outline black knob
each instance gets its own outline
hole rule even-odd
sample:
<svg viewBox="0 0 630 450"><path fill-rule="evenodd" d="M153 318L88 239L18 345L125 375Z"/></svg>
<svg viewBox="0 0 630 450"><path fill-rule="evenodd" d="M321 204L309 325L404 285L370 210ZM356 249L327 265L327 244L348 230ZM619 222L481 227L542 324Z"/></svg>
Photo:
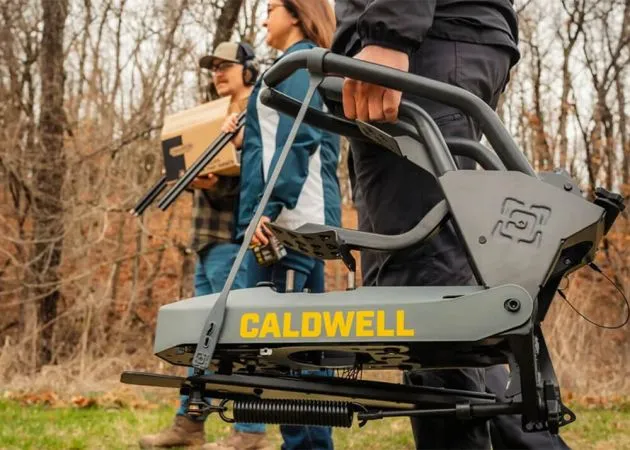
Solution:
<svg viewBox="0 0 630 450"><path fill-rule="evenodd" d="M515 299L511 298L513 299L509 299L504 302L504 308L508 311L514 313L518 312L520 310L521 304L519 300Z"/></svg>
<svg viewBox="0 0 630 450"><path fill-rule="evenodd" d="M611 192L603 188L599 187L595 190L595 197L608 200L616 205L620 208L620 211L623 211L625 208L624 201L624 197L620 194Z"/></svg>
<svg viewBox="0 0 630 450"><path fill-rule="evenodd" d="M604 232L606 233L609 231L617 217L625 208L623 195L610 192L603 188L600 187L595 190L595 197L594 203L605 210L604 225Z"/></svg>

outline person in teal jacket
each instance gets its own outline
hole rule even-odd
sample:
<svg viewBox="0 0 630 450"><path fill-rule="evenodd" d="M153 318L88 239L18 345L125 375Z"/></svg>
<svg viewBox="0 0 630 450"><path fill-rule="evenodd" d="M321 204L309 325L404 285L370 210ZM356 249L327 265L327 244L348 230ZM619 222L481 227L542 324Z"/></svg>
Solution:
<svg viewBox="0 0 630 450"><path fill-rule="evenodd" d="M272 222L289 229L295 229L306 223L341 226L341 197L337 174L340 146L340 137L302 123L293 143L252 241L255 244L267 244L270 234L264 223ZM262 104L259 98L263 85L261 76L249 98L241 157L241 188L236 216L235 239L241 242L259 204L265 187L290 132L294 119ZM268 4L268 17L264 24L267 29L267 45L284 52L280 58L297 51L317 47L329 48L335 27L334 13L327 0L270 0ZM288 270L294 271L294 290L299 291L324 292L324 262L288 249L288 254L272 266L261 268L259 279L272 282L277 291L283 292ZM284 441L282 450L313 449L333 449L332 432L329 427L297 426L280 425ZM309 83L308 72L299 70L276 87L281 92L300 101L304 99ZM323 110L323 99L316 93L311 102L311 107ZM236 117L232 117L226 121L225 132L234 128Z"/></svg>

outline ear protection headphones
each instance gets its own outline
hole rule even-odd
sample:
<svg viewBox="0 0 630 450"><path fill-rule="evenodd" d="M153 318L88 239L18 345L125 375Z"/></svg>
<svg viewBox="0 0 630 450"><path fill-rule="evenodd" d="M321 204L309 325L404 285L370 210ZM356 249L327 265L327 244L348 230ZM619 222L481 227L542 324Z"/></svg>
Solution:
<svg viewBox="0 0 630 450"><path fill-rule="evenodd" d="M256 60L255 53L252 47L248 44L244 42L239 43L239 52L241 52L243 63L243 81L245 85L253 85L255 84L259 74L259 66Z"/></svg>

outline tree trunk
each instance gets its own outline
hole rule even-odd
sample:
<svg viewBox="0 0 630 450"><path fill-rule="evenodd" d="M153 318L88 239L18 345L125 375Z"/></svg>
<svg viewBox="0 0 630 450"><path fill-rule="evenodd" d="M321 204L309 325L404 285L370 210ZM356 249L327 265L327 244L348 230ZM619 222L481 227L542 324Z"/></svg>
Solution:
<svg viewBox="0 0 630 450"><path fill-rule="evenodd" d="M615 81L616 83L618 105L620 142L622 150L622 159L621 182L625 195L630 195L630 143L628 139L628 127L627 118L625 110L625 105L626 105L624 84L622 74L623 72L618 73Z"/></svg>
<svg viewBox="0 0 630 450"><path fill-rule="evenodd" d="M560 143L559 144L559 157L560 155L559 167L566 169L568 148L567 123L568 114L571 107L568 101L570 85L571 74L569 70L569 58L570 52L565 49L562 71L562 84L561 105L558 129Z"/></svg>
<svg viewBox="0 0 630 450"><path fill-rule="evenodd" d="M530 126L532 126L534 134L534 150L539 167L539 170L544 171L552 170L554 165L553 156L547 139L547 135L545 127L545 116L542 106L542 57L537 46L532 45L533 55L535 59L533 62L534 65L533 70L533 100L535 113L535 117L530 118Z"/></svg>
<svg viewBox="0 0 630 450"><path fill-rule="evenodd" d="M217 47L219 43L230 40L243 2L243 0L225 0L221 13L217 21L216 30L213 41L213 50Z"/></svg>
<svg viewBox="0 0 630 450"><path fill-rule="evenodd" d="M608 107L606 107L602 120L605 138L604 147L604 156L606 159L605 163L606 175L605 185L607 190L612 190L613 188L616 169L615 145L614 132L614 121L612 113Z"/></svg>
<svg viewBox="0 0 630 450"><path fill-rule="evenodd" d="M571 79L570 60L572 52L578 38L582 34L585 15L585 9L584 0L574 2L573 9L569 11L564 3L565 9L569 16L569 20L566 25L567 41L565 45L563 36L559 34L563 41L562 87L560 112L558 129L559 141L559 167L567 169L567 161L568 146L567 123L569 112L572 108L569 102L569 95L572 88L571 83Z"/></svg>
<svg viewBox="0 0 630 450"><path fill-rule="evenodd" d="M38 367L51 362L53 358L53 327L57 312L57 306L60 296L60 279L59 268L61 260L64 228L63 219L62 190L66 168L66 163L63 151L64 112L63 108L64 90L63 43L65 22L68 12L68 0L42 1L43 17L43 26L40 69L41 73L41 114L39 123L41 140L41 148L36 153L33 169L34 189L33 228L34 238L33 267L35 296L39 301L38 320L40 329L38 355Z"/></svg>
<svg viewBox="0 0 630 450"><path fill-rule="evenodd" d="M230 40L243 2L243 0L225 0L224 6L222 7L221 12L216 24L216 29L212 45L213 51L222 42ZM210 83L207 88L205 96L206 100L215 100L219 97L217 92L213 83Z"/></svg>

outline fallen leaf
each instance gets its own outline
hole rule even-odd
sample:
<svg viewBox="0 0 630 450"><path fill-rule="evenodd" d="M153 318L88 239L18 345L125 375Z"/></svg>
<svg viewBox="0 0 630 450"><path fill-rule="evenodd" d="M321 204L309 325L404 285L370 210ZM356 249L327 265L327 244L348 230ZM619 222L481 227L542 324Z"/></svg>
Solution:
<svg viewBox="0 0 630 450"><path fill-rule="evenodd" d="M82 396L78 395L80 396L76 396L71 399L71 403L78 408L88 408L94 406L96 406L97 402L94 398L89 398Z"/></svg>

